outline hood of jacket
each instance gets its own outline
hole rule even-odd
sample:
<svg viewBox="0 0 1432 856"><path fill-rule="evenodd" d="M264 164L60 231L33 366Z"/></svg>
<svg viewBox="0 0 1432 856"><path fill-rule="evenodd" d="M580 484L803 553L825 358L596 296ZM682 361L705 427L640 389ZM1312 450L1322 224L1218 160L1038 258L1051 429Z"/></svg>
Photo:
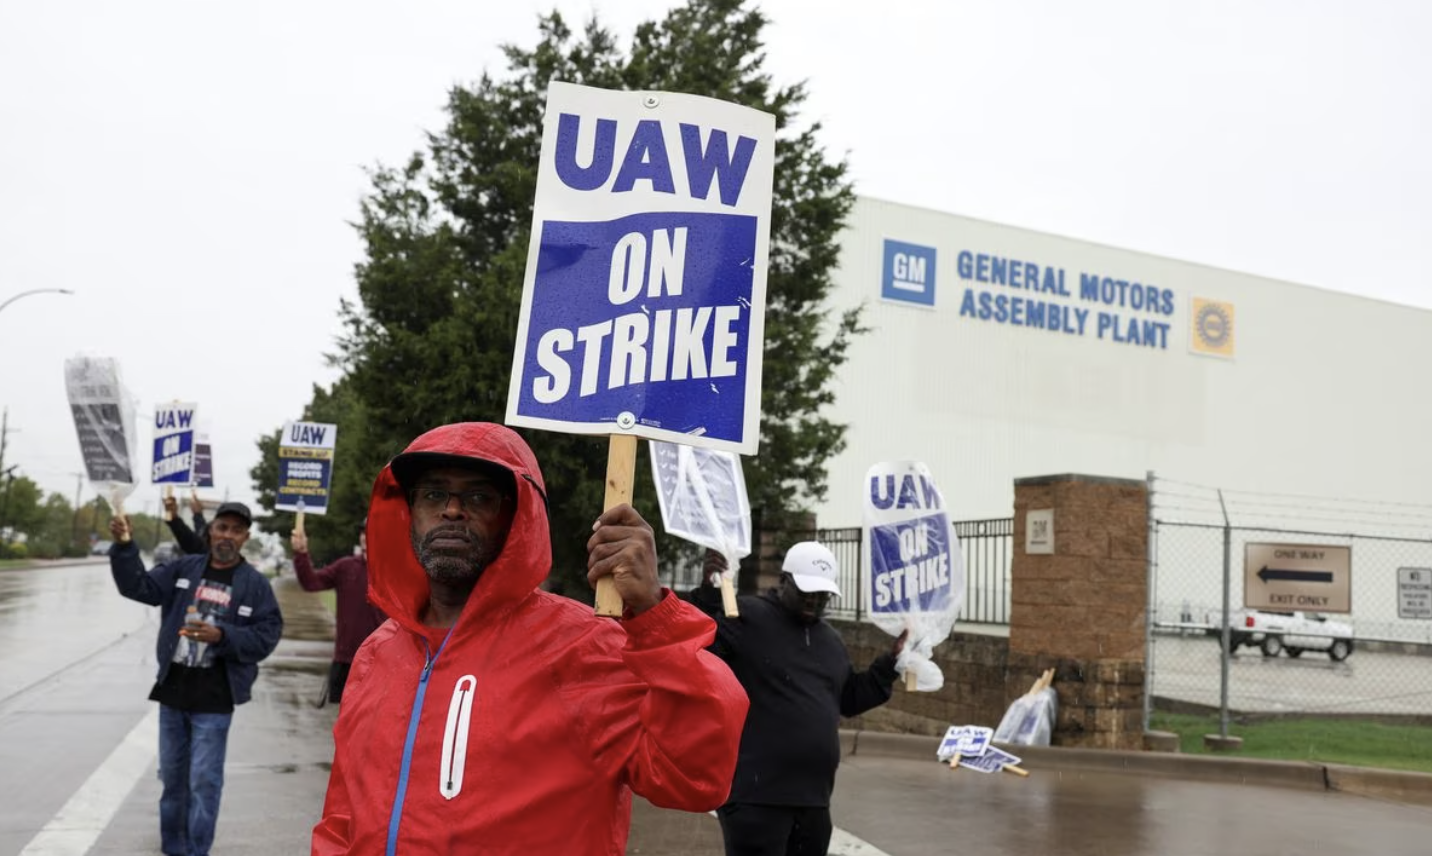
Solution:
<svg viewBox="0 0 1432 856"><path fill-rule="evenodd" d="M405 491L393 467L427 457L457 459L496 465L512 474L517 500L512 524L500 554L483 572L453 631L458 632L476 616L492 616L509 609L527 597L547 578L553 560L543 477L530 447L511 428L491 423L458 423L435 428L419 437L381 471L374 485L367 522L369 594L372 602L406 629L439 640L447 631L423 626L420 616L429 599L428 578L414 551L411 538L412 519Z"/></svg>

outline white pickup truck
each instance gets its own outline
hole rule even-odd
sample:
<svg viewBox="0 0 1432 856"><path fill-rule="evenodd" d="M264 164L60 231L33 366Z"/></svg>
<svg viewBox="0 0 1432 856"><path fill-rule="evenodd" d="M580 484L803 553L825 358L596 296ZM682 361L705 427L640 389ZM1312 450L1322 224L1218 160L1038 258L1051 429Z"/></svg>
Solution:
<svg viewBox="0 0 1432 856"><path fill-rule="evenodd" d="M1353 651L1353 629L1351 625L1330 619L1326 616L1318 613L1249 610L1235 613L1230 618L1230 648L1235 652L1243 645L1259 647L1265 657L1275 657L1284 652L1290 657L1298 657L1305 651L1324 651L1333 661L1344 661ZM1209 631L1218 635L1216 619Z"/></svg>

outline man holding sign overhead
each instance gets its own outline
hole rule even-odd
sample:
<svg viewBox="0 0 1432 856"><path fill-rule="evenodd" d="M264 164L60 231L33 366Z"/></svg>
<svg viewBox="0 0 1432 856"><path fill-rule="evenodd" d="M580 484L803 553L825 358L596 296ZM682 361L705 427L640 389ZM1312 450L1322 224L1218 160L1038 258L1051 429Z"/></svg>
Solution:
<svg viewBox="0 0 1432 856"><path fill-rule="evenodd" d="M506 427L483 422L439 427L419 437L378 475L367 520L371 600L392 618L367 639L354 660L335 733L335 755L322 819L313 832L314 856L392 852L411 854L507 853L618 854L624 852L633 791L660 806L703 812L722 804L728 792L748 700L728 668L704 649L715 637L711 620L658 584L653 531L629 504L610 508L596 520L589 543L588 580L612 580L624 606L620 621L596 617L588 606L539 590L553 563L546 491L537 460L523 439Z"/></svg>
<svg viewBox="0 0 1432 856"><path fill-rule="evenodd" d="M159 808L162 852L171 856L208 856L213 841L223 786L228 735L235 707L249 701L260 663L276 649L284 621L268 579L244 560L241 550L249 538L252 516L247 506L236 502L220 504L209 530L209 547L204 554L186 556L145 571L127 519L118 515L109 525L114 541L109 554L113 579L121 596L162 609L157 642L158 673L149 697L160 704L159 775L163 786Z"/></svg>

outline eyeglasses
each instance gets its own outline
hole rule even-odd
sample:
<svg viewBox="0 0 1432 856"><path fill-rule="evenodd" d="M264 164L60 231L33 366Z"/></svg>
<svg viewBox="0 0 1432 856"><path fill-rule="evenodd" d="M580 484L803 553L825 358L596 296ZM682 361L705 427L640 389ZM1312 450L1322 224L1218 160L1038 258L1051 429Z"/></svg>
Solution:
<svg viewBox="0 0 1432 856"><path fill-rule="evenodd" d="M492 517L498 513L507 497L501 493L490 488L481 488L469 491L459 492L436 488L418 488L409 491L408 496L411 507L419 511L430 514L441 514L447 510L452 498L458 499L460 507L467 513L475 517L484 518Z"/></svg>

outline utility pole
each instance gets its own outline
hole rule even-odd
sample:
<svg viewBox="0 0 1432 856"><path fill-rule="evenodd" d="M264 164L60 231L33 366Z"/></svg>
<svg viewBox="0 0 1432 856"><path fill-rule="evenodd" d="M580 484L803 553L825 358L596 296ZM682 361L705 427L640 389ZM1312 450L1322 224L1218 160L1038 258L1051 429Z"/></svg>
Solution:
<svg viewBox="0 0 1432 856"><path fill-rule="evenodd" d="M17 465L13 465L7 469L0 472L0 477L5 478L5 486L3 496L3 504L0 504L0 535L3 535L8 511L11 489L14 479L14 472L17 468Z"/></svg>
<svg viewBox="0 0 1432 856"><path fill-rule="evenodd" d="M84 473L75 472L70 474L75 476L77 480L72 528L72 540L76 547L83 550L84 554L89 554L88 546L81 537L79 533L79 525Z"/></svg>
<svg viewBox="0 0 1432 856"><path fill-rule="evenodd" d="M5 454L8 442L8 435L10 432L8 428L8 406L0 416L0 471L4 471L4 464Z"/></svg>

